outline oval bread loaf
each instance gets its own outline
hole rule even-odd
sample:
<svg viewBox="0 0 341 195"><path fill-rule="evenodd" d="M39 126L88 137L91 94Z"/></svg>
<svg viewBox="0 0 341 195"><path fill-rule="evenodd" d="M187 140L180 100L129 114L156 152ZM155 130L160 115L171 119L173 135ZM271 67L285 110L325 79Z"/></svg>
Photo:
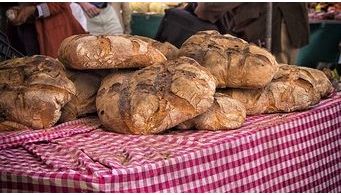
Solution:
<svg viewBox="0 0 341 195"><path fill-rule="evenodd" d="M150 134L159 133L189 119L194 117L208 110L214 100L213 96L215 92L215 82L213 77L205 68L200 66L195 60L185 57L156 64L131 73L123 74L122 73L109 75L103 80L96 99L96 104L99 117L105 127L115 132L131 134Z"/></svg>
<svg viewBox="0 0 341 195"><path fill-rule="evenodd" d="M46 56L33 56L8 60L0 63L0 109L4 119L10 121L17 122L35 129L51 127L57 122L61 114L61 108L71 99L71 95L75 95L75 88L73 83L65 76L64 67L61 63L54 59Z"/></svg>
<svg viewBox="0 0 341 195"><path fill-rule="evenodd" d="M274 57L271 53L264 49L251 44L249 44L241 39L230 36L220 34L216 31L201 31L192 36L184 42L179 51L179 56L185 56L190 57L198 61L201 65L207 67L217 80L217 88L223 88L227 87L236 88L262 88L269 84L278 69L277 63Z"/></svg>
<svg viewBox="0 0 341 195"><path fill-rule="evenodd" d="M216 93L214 96L214 103L208 111L194 118L184 122L177 126L177 128L182 129L190 129L194 127L197 129L214 130L224 130L233 129L241 127L244 122L246 118L246 109L242 103L225 95L221 93Z"/></svg>
<svg viewBox="0 0 341 195"><path fill-rule="evenodd" d="M246 110L246 115L253 115L260 114L264 113L268 106L269 102L268 103L269 100L266 93L265 94L265 89L243 89L229 88L227 89L221 89L217 90L217 91L226 95L233 99L240 101L244 106Z"/></svg>
<svg viewBox="0 0 341 195"><path fill-rule="evenodd" d="M77 69L101 69L124 68L142 68L153 64L165 61L166 57L158 50L148 43L137 38L117 35L115 36L106 36L84 35L74 35L67 38L62 42L58 52L58 59L64 64L70 68Z"/></svg>
<svg viewBox="0 0 341 195"><path fill-rule="evenodd" d="M315 69L299 67L292 65L280 65L278 73L274 77L273 81L266 87L262 89L256 89L252 90L248 89L235 89L219 90L223 93L242 102L245 106L247 111L247 115L266 113L283 112L290 112L308 109L312 105L317 104L321 98L325 97L332 92L333 88L330 82L323 72Z"/></svg>
<svg viewBox="0 0 341 195"><path fill-rule="evenodd" d="M317 98L323 98L329 95L333 90L333 86L328 78L324 72L320 70L312 68L298 66L294 65L280 64L279 66L279 70L275 75L273 80L275 81L282 80L297 80L301 78L307 80L312 84L314 88L314 89L319 93L315 95L320 97Z"/></svg>

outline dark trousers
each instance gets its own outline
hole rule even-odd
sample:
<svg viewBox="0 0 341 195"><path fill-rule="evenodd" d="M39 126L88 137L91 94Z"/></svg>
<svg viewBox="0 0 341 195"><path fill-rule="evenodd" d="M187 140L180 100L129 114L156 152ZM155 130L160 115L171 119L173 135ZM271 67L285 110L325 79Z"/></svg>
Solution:
<svg viewBox="0 0 341 195"><path fill-rule="evenodd" d="M35 55L40 54L38 41L37 38L37 34L34 23L26 23L19 26L15 26L11 25L8 28L8 37L10 42L12 46L24 55L27 56Z"/></svg>

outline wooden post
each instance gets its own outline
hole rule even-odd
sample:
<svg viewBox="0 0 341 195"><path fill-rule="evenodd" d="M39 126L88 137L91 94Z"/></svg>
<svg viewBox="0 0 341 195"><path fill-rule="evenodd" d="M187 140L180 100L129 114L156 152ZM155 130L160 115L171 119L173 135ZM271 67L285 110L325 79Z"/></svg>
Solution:
<svg viewBox="0 0 341 195"><path fill-rule="evenodd" d="M272 35L272 9L273 11L272 3L270 2L268 3L266 3L266 31L265 42L266 46L265 44L267 50L270 51L271 51Z"/></svg>

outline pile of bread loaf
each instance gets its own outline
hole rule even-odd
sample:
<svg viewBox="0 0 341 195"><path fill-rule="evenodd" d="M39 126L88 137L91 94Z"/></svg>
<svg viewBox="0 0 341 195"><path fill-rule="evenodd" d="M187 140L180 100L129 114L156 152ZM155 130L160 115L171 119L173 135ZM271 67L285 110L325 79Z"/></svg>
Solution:
<svg viewBox="0 0 341 195"><path fill-rule="evenodd" d="M315 104L332 92L332 85L322 71L290 65L279 65L271 54L266 50L229 35L222 35L215 31L201 31L189 38L179 49L168 43L163 43L144 37L126 35L112 36L75 35L64 40L59 50L58 60L43 56L24 57L0 62L0 129L22 129L26 126L33 129L48 128L60 122L70 121L93 113L97 114L105 129L120 133L135 134L151 134L160 133L174 127L178 129L197 129L220 130L233 129L242 126L247 115L304 110Z"/></svg>

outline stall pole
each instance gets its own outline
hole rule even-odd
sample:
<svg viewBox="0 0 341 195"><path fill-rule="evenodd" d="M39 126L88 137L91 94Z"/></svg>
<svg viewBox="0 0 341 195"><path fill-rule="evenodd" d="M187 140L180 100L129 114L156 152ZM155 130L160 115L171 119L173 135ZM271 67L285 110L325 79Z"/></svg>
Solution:
<svg viewBox="0 0 341 195"><path fill-rule="evenodd" d="M273 6L271 2L267 3L266 4L266 33L265 42L266 46L265 44L267 50L270 51L271 51L272 33L272 14Z"/></svg>

